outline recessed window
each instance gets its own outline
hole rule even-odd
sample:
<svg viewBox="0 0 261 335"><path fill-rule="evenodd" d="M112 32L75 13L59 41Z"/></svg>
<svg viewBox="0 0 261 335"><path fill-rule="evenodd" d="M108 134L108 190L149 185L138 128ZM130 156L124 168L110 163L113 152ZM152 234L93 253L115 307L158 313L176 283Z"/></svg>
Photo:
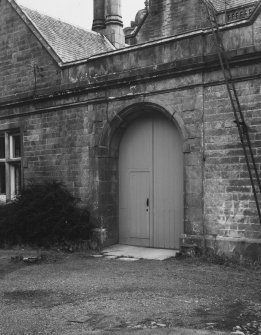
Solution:
<svg viewBox="0 0 261 335"><path fill-rule="evenodd" d="M20 158L21 156L21 149L20 138L20 134L13 134L15 135L10 135L10 158Z"/></svg>
<svg viewBox="0 0 261 335"><path fill-rule="evenodd" d="M0 163L0 195L5 195L6 193L6 178L5 165L4 163Z"/></svg>
<svg viewBox="0 0 261 335"><path fill-rule="evenodd" d="M4 136L0 136L0 159L6 158L5 157L5 138Z"/></svg>
<svg viewBox="0 0 261 335"><path fill-rule="evenodd" d="M21 189L21 138L20 133L7 131L9 132L0 132L0 202L5 202L12 199L20 193Z"/></svg>

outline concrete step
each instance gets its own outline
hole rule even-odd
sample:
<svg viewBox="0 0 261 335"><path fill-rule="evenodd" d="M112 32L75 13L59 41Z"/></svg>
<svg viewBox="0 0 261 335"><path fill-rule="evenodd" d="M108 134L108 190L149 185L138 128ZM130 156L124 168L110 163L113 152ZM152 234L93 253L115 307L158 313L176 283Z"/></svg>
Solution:
<svg viewBox="0 0 261 335"><path fill-rule="evenodd" d="M159 249L155 248L139 247L126 245L118 244L107 248L103 249L102 253L106 256L114 257L118 257L131 258L138 259L159 260L165 260L172 257L175 257L176 255L179 251L178 250L168 249Z"/></svg>

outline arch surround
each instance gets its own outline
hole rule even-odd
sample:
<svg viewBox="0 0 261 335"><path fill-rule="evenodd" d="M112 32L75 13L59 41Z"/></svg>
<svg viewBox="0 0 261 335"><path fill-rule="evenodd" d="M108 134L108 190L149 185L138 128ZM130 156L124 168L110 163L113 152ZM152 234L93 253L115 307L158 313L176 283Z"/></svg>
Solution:
<svg viewBox="0 0 261 335"><path fill-rule="evenodd" d="M139 117L145 115L149 115L152 111L163 115L173 123L177 127L184 144L188 136L182 119L174 109L171 111L157 104L149 102L138 102L140 103L135 103L128 106L115 115L112 120L106 123L103 130L99 140L98 146L99 152L99 156L105 155L106 157L108 154L112 157L118 157L118 153L119 147L120 142L125 130L132 121ZM106 147L106 151L104 150Z"/></svg>
<svg viewBox="0 0 261 335"><path fill-rule="evenodd" d="M107 168L112 170L112 174L117 177L117 186L112 184L112 189L118 189L115 212L114 228L111 227L115 242L132 245L162 248L168 248L179 249L179 237L183 232L183 214L184 210L183 201L183 144L185 131L182 122L176 113L171 114L165 109L158 105L150 103L139 103L129 106L113 118L109 125L105 128L100 141L102 152L106 147ZM100 207L102 212L105 204L103 199ZM119 224L115 227L116 220Z"/></svg>

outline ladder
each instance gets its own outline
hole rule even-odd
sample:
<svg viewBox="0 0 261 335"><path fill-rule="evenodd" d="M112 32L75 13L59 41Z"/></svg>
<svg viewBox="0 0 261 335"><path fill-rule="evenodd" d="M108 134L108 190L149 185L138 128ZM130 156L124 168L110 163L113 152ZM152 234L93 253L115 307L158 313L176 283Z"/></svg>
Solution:
<svg viewBox="0 0 261 335"><path fill-rule="evenodd" d="M261 184L256 162L251 143L248 127L245 121L244 115L242 111L237 92L232 76L231 70L227 54L225 49L223 43L218 21L216 9L213 5L210 0L202 0L206 8L208 20L209 21L214 39L214 43L216 48L219 60L224 77L229 97L235 118L235 122L237 126L240 139L243 149L246 163L252 188L257 210L260 224L261 222L261 216L260 207L258 199L258 193L261 193Z"/></svg>

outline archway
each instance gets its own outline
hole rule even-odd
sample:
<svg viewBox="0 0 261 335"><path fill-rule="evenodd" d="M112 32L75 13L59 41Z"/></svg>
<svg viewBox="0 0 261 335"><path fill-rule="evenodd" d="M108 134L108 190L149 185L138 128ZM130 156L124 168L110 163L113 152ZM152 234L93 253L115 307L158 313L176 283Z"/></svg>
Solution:
<svg viewBox="0 0 261 335"><path fill-rule="evenodd" d="M183 201L183 161L182 138L177 126L164 115L152 108L145 112L141 113L129 122L122 133L119 149L119 242L123 244L161 248L168 248L179 249L179 238L183 231L183 214L184 210Z"/></svg>

